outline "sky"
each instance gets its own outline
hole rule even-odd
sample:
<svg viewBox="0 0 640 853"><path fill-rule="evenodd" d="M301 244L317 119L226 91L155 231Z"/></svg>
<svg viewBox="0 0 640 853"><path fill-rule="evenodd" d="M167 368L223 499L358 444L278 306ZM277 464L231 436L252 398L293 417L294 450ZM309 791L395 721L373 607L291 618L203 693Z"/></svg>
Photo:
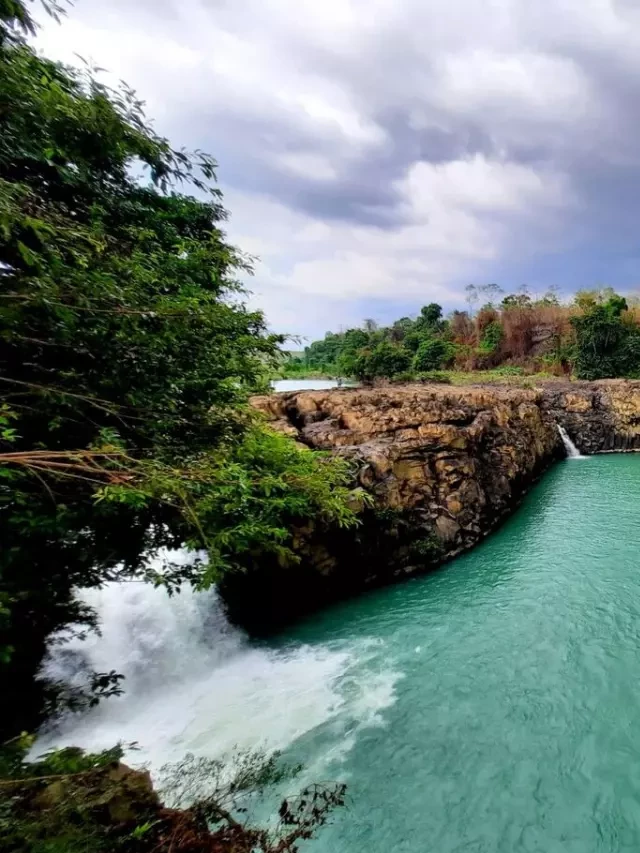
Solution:
<svg viewBox="0 0 640 853"><path fill-rule="evenodd" d="M78 65L80 54L136 88L156 129L175 146L207 150L219 161L218 179L231 217L226 228L231 241L259 259L251 282L251 304L263 308L273 329L311 339L373 318L383 323L418 312L421 305L436 301L448 310L465 307L465 285L495 282L509 292L526 285L533 294L554 286L567 296L578 288L608 284L624 292L640 289L640 3L633 0L123 0L78 0L60 25L43 17L36 45L48 56Z"/></svg>

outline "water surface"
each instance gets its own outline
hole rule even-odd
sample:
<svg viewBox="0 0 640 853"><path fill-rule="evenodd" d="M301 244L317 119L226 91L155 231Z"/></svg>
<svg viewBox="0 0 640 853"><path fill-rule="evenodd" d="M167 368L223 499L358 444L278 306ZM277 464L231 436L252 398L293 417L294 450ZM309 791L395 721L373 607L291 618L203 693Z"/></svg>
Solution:
<svg viewBox="0 0 640 853"><path fill-rule="evenodd" d="M271 384L274 390L278 392L308 390L327 390L338 387L354 387L357 383L346 380L339 381L335 379L283 379L281 380L274 380Z"/></svg>
<svg viewBox="0 0 640 853"><path fill-rule="evenodd" d="M566 461L555 467L528 497L521 509L480 547L436 573L329 608L266 645L256 646L218 620L213 627L188 615L155 650L143 649L142 661L164 660L152 691L130 667L130 695L72 724L62 737L91 746L119 735L146 744L144 756L153 763L188 750L217 755L233 743L268 741L307 765L307 778L347 780L351 804L312 846L323 853L373 853L537 851L544 853L640 850L640 528L636 522L640 496L640 456L616 455ZM103 645L122 633L128 605L116 598L98 657L105 669L140 646L140 620L132 617L120 650ZM166 663L173 654L190 673ZM152 619L166 622L157 603ZM159 630L150 626L146 636L157 639Z"/></svg>

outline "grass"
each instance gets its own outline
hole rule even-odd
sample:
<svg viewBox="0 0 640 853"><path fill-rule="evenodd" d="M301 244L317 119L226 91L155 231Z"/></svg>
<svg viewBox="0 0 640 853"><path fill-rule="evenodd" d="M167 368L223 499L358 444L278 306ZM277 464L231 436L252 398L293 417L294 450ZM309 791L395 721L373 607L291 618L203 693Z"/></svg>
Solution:
<svg viewBox="0 0 640 853"><path fill-rule="evenodd" d="M284 370L274 372L270 378L273 380L304 380L308 379L329 380L339 378L337 373L325 370L310 370L312 369L295 372L288 372Z"/></svg>
<svg viewBox="0 0 640 853"><path fill-rule="evenodd" d="M460 386L490 383L519 387L530 387L542 382L564 382L573 380L570 376L559 376L543 371L529 374L516 372L503 366L487 370L463 371L453 369L445 369L436 372L447 379L449 384ZM330 380L338 378L336 373L324 370L307 370L296 372L288 372L282 371L274 373L271 378L275 380L283 379L290 380L305 380L309 379ZM406 375L406 382L412 381L413 377ZM419 381L420 377L416 375L415 380ZM423 381L428 381L428 377L424 377Z"/></svg>
<svg viewBox="0 0 640 853"><path fill-rule="evenodd" d="M444 371L448 376L453 385L465 385L489 383L495 383L518 386L531 386L541 382L557 381L555 382L571 381L571 377L564 376L560 377L550 373L544 372L529 374L509 374L499 368L489 370L467 371L448 370Z"/></svg>

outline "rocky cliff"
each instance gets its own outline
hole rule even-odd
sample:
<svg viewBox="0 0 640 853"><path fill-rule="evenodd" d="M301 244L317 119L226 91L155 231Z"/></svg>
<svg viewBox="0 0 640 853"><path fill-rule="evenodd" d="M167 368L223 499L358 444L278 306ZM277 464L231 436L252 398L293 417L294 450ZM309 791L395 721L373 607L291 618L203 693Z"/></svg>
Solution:
<svg viewBox="0 0 640 853"><path fill-rule="evenodd" d="M565 428L582 453L589 454L604 452L640 450L640 382L620 380L607 380L593 383L579 382L558 385L550 384L543 389L542 405L547 413Z"/></svg>
<svg viewBox="0 0 640 853"><path fill-rule="evenodd" d="M288 432L312 448L337 451L358 461L357 481L374 495L377 508L412 512L424 529L437 538L449 555L477 542L510 508L530 483L563 450L554 419L542 408L542 393L536 390L417 385L291 393L262 398L255 403L268 413L275 426Z"/></svg>
<svg viewBox="0 0 640 853"><path fill-rule="evenodd" d="M363 513L361 527L356 531L326 530L312 521L296 533L296 544L302 562L294 567L266 566L250 580L251 594L247 600L246 580L228 579L223 591L238 619L254 627L281 622L329 600L432 567L475 545L509 514L539 475L565 452L556 424L561 423L583 453L640 448L640 383L620 382L554 383L536 388L413 384L277 394L254 399L254 405L267 415L273 426L310 447L335 452L354 460L354 480L373 496L374 506Z"/></svg>

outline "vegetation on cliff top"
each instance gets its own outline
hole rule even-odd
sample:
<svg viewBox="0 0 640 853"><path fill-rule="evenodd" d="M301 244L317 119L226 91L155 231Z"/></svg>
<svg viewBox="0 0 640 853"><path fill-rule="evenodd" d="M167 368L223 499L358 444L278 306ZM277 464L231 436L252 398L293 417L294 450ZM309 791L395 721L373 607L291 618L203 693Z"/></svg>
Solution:
<svg viewBox="0 0 640 853"><path fill-rule="evenodd" d="M283 339L268 332L261 312L246 309L238 277L250 271L250 260L226 241L222 226L227 215L213 182L216 164L206 153L177 151L146 124L141 104L130 89L111 90L94 77L40 57L24 40L32 25L24 2L3 0L0 4L0 493L2 553L0 557L0 682L3 698L0 732L7 737L40 721L45 700L52 706L61 690L33 680L50 634L64 627L94 625L95 616L73 598L73 587L93 587L111 579L140 578L174 587L185 579L204 587L226 572L247 569L259 560L296 561L289 546L291 525L310 516L345 525L352 524L346 464L314 454L267 430L247 406L248 394L260 388ZM186 544L207 554L188 569L167 564L162 573L149 574L149 553ZM115 673L97 673L88 679L88 688L104 694L121 689ZM191 187L206 195L202 202L187 193Z"/></svg>
<svg viewBox="0 0 640 853"><path fill-rule="evenodd" d="M339 333L327 332L323 340L312 342L303 353L289 357L280 371L286 376L302 376L314 371L328 375L352 376L362 381L370 381L376 378L446 380L451 373L482 374L475 379L498 379L536 374L563 376L575 374L579 378L591 379L622 376L634 377L640 375L640 326L637 312L610 288L578 292L571 304L562 305L554 291L533 300L526 291L506 295L495 285L467 288L469 311L455 311L444 319L441 306L434 303L423 307L417 318L404 317L385 327L378 327L374 321L365 321L362 327Z"/></svg>

